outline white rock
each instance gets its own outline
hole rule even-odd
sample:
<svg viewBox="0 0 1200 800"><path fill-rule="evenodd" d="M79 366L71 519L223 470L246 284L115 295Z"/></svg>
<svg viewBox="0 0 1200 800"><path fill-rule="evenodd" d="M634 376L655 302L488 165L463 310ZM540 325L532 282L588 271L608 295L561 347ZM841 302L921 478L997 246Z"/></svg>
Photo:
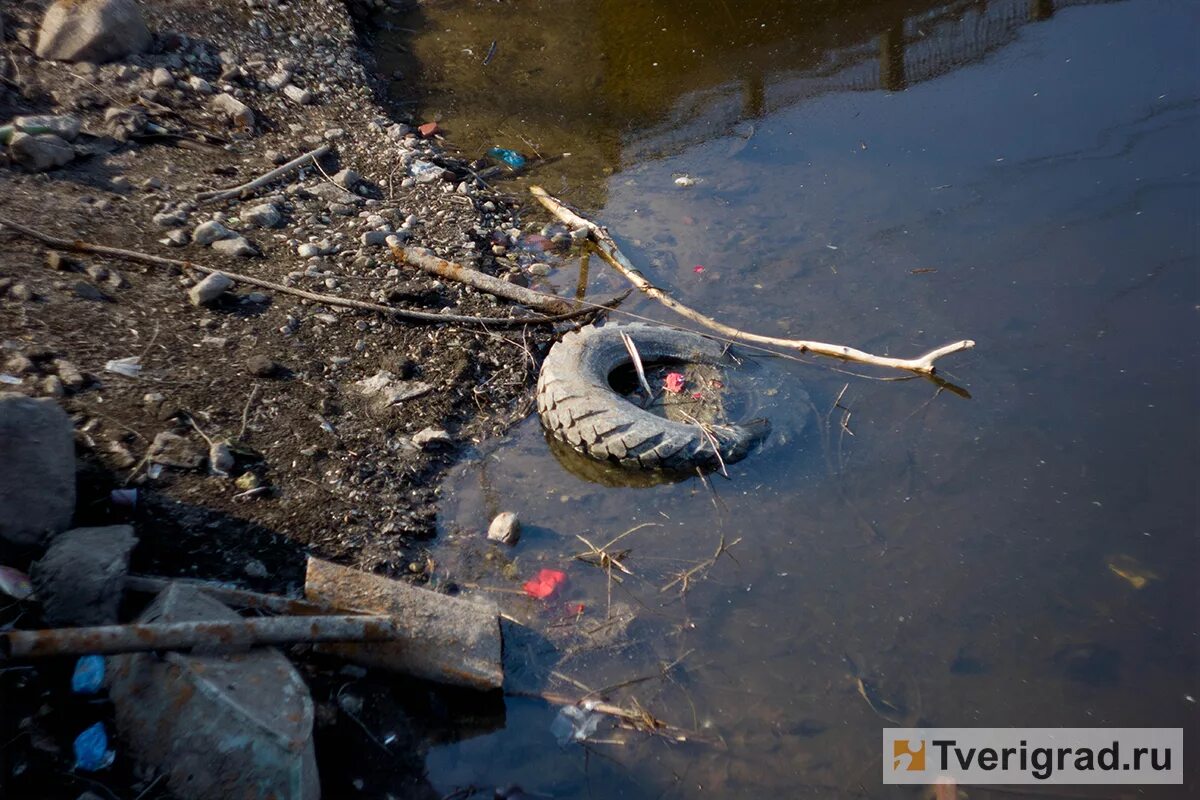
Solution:
<svg viewBox="0 0 1200 800"><path fill-rule="evenodd" d="M161 88L173 88L175 85L175 80L169 71L162 67L158 67L153 70L151 77L151 83L154 87Z"/></svg>
<svg viewBox="0 0 1200 800"><path fill-rule="evenodd" d="M221 223L215 220L210 220L199 225L195 228L192 234L192 240L196 243L202 245L210 245L217 241L233 237L236 235Z"/></svg>
<svg viewBox="0 0 1200 800"><path fill-rule="evenodd" d="M273 91L278 91L290 83L291 77L291 73L285 70L281 70L274 73L266 79L266 85Z"/></svg>
<svg viewBox="0 0 1200 800"><path fill-rule="evenodd" d="M222 93L214 97L211 102L212 108L228 116L235 125L246 128L253 128L255 121L255 116L252 110L245 104L229 93Z"/></svg>
<svg viewBox="0 0 1200 800"><path fill-rule="evenodd" d="M139 6L134 0L56 0L47 11L39 31L36 52L39 58L68 61L84 61L101 63L144 51L151 44L151 35Z"/></svg>
<svg viewBox="0 0 1200 800"><path fill-rule="evenodd" d="M206 80L199 76L192 76L188 82L189 87L194 91L200 94L210 94L214 91L212 85Z"/></svg>
<svg viewBox="0 0 1200 800"><path fill-rule="evenodd" d="M212 249L217 252L227 255L243 257L250 257L258 255L257 249L243 236L238 235L231 238L219 240L212 243Z"/></svg>
<svg viewBox="0 0 1200 800"><path fill-rule="evenodd" d="M493 519L487 533L487 539L514 546L520 538L520 523L516 512L502 512Z"/></svg>
<svg viewBox="0 0 1200 800"><path fill-rule="evenodd" d="M322 248L315 244L311 243L303 243L297 249L297 254L303 258L313 258L322 255Z"/></svg>
<svg viewBox="0 0 1200 800"><path fill-rule="evenodd" d="M212 273L196 284L189 291L189 299L194 306L206 305L213 302L218 298L228 289L234 285L233 280L220 273Z"/></svg>
<svg viewBox="0 0 1200 800"><path fill-rule="evenodd" d="M308 90L289 83L283 89L283 93L286 98L299 105L307 105L312 103L314 99L313 94Z"/></svg>
<svg viewBox="0 0 1200 800"><path fill-rule="evenodd" d="M424 449L428 450L452 444L453 440L445 430L430 427L424 429L413 436L412 440L415 445Z"/></svg>

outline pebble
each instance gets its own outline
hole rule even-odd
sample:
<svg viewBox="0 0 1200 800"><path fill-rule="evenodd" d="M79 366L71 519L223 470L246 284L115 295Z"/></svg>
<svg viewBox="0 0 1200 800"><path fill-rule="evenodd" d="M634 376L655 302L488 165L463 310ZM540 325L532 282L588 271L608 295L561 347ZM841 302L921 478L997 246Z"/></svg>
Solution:
<svg viewBox="0 0 1200 800"><path fill-rule="evenodd" d="M314 101L314 97L311 91L297 86L293 84L289 84L283 88L283 95L291 101L299 105L309 105Z"/></svg>
<svg viewBox="0 0 1200 800"><path fill-rule="evenodd" d="M250 128L254 126L255 116L252 110L244 103L229 93L223 93L215 96L211 102L211 106L216 110L225 114L235 124L241 127Z"/></svg>
<svg viewBox="0 0 1200 800"><path fill-rule="evenodd" d="M303 243L297 249L297 254L303 258L314 258L322 255L322 248L315 244L311 243Z"/></svg>
<svg viewBox="0 0 1200 800"><path fill-rule="evenodd" d="M353 190L362 180L361 175L352 169L346 168L334 175L333 180L334 183L348 190ZM330 132L326 131L327 139Z"/></svg>
<svg viewBox="0 0 1200 800"><path fill-rule="evenodd" d="M269 573L267 567L260 561L256 559L252 559L245 564L244 569L245 574L249 577L256 578L266 578ZM241 487L239 482L239 489Z"/></svg>
<svg viewBox="0 0 1200 800"><path fill-rule="evenodd" d="M282 371L281 365L277 362L263 355L253 355L247 361L247 367L254 376L262 378L270 378L278 376Z"/></svg>
<svg viewBox="0 0 1200 800"><path fill-rule="evenodd" d="M206 305L212 303L234 284L231 279L221 273L214 273L207 276L191 288L188 293L189 299L194 306Z"/></svg>
<svg viewBox="0 0 1200 800"><path fill-rule="evenodd" d="M42 391L45 395L56 398L64 396L65 392L65 388L62 380L57 376L52 375L46 377L42 383Z"/></svg>
<svg viewBox="0 0 1200 800"><path fill-rule="evenodd" d="M499 513L492 521L487 532L487 538L492 541L500 542L511 546L516 544L520 536L520 522L516 512L506 512Z"/></svg>
<svg viewBox="0 0 1200 800"><path fill-rule="evenodd" d="M167 89L175 87L175 80L169 71L162 67L156 67L151 74L151 83L154 87Z"/></svg>
<svg viewBox="0 0 1200 800"><path fill-rule="evenodd" d="M74 265L73 261L57 251L48 251L46 255L46 267L55 271L68 271L72 269Z"/></svg>
<svg viewBox="0 0 1200 800"><path fill-rule="evenodd" d="M361 237L361 242L363 246L372 247L382 246L386 244L389 234L383 231L374 230L363 233Z"/></svg>
<svg viewBox="0 0 1200 800"><path fill-rule="evenodd" d="M453 441L449 434L443 429L427 427L413 436L412 440L415 445L426 450L430 450L450 445Z"/></svg>
<svg viewBox="0 0 1200 800"><path fill-rule="evenodd" d="M157 225L161 227L172 228L176 228L184 225L186 221L186 215L182 212L178 210L157 213L152 217L152 221Z"/></svg>
<svg viewBox="0 0 1200 800"><path fill-rule="evenodd" d="M213 93L213 87L208 81L201 77L197 76L192 76L188 82L190 88L197 93L206 95Z"/></svg>
<svg viewBox="0 0 1200 800"><path fill-rule="evenodd" d="M182 247L187 245L190 240L189 234L185 231L177 229L171 231L162 242L168 246L173 247Z"/></svg>
<svg viewBox="0 0 1200 800"><path fill-rule="evenodd" d="M196 244L205 245L210 245L217 241L233 237L235 234L227 228L221 223L215 220L210 220L199 225L192 231L192 239Z"/></svg>
<svg viewBox="0 0 1200 800"><path fill-rule="evenodd" d="M242 219L247 223L262 228L275 228L280 226L283 221L282 215L275 205L268 203L253 206L242 215Z"/></svg>
<svg viewBox="0 0 1200 800"><path fill-rule="evenodd" d="M266 86L273 91L278 91L290 83L292 76L290 72L285 70L279 70L266 79Z"/></svg>
<svg viewBox="0 0 1200 800"><path fill-rule="evenodd" d="M76 391L84 386L86 379L82 372L71 362L65 359L55 359L54 364L58 376L66 387L72 391Z"/></svg>
<svg viewBox="0 0 1200 800"><path fill-rule="evenodd" d="M77 297L86 300L98 302L104 302L110 299L106 294L96 287L85 281L78 281L73 285L73 290ZM15 295L15 286L13 292Z"/></svg>
<svg viewBox="0 0 1200 800"><path fill-rule="evenodd" d="M226 255L241 257L252 257L258 255L258 250L244 237L239 235L231 238L219 240L212 243L212 249L217 252Z"/></svg>

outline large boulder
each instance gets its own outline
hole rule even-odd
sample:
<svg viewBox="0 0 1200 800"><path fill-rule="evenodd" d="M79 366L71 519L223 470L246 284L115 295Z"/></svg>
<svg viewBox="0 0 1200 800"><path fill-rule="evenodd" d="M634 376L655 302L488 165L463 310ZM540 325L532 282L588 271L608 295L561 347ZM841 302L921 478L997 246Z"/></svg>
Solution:
<svg viewBox="0 0 1200 800"><path fill-rule="evenodd" d="M75 459L73 426L67 415L53 400L29 398L13 394L0 394L0 541L21 547L40 546L49 537L69 527L75 504Z"/></svg>
<svg viewBox="0 0 1200 800"><path fill-rule="evenodd" d="M139 6L134 0L55 0L44 17L38 38L36 53L40 58L76 62L83 61L101 63L144 51L151 44L151 35Z"/></svg>

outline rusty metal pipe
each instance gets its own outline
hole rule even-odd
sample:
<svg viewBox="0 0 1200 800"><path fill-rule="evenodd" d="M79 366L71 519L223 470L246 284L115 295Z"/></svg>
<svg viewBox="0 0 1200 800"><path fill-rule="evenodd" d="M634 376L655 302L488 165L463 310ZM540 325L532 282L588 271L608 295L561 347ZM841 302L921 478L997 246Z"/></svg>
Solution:
<svg viewBox="0 0 1200 800"><path fill-rule="evenodd" d="M199 590L233 608L250 609L284 615L337 615L347 613L327 606L307 601L230 587L209 581L181 578L166 578L130 575L125 578L125 590L156 595L175 584Z"/></svg>
<svg viewBox="0 0 1200 800"><path fill-rule="evenodd" d="M173 622L36 630L14 630L0 634L0 658L14 659L69 655L106 654L201 648L205 651L240 650L252 646L298 643L343 642L394 642L403 636L394 621L382 616L337 616L266 617L233 621Z"/></svg>

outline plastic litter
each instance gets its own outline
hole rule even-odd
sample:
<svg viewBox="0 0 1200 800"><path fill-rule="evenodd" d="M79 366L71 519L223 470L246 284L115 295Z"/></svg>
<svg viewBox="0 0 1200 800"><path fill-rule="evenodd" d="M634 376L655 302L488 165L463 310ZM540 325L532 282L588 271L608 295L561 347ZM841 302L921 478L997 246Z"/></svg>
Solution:
<svg viewBox="0 0 1200 800"><path fill-rule="evenodd" d="M488 155L498 159L514 169L522 169L526 164L526 160L524 156L513 150L497 147L493 147L488 150Z"/></svg>
<svg viewBox="0 0 1200 800"><path fill-rule="evenodd" d="M684 174L675 178L674 182L677 186L684 187L689 187L693 186L697 183L696 179L689 175Z"/></svg>
<svg viewBox="0 0 1200 800"><path fill-rule="evenodd" d="M18 601L26 599L32 595L33 589L29 576L19 570L11 567L0 565L0 592Z"/></svg>
<svg viewBox="0 0 1200 800"><path fill-rule="evenodd" d="M105 658L99 655L87 655L79 658L76 663L71 682L72 691L76 694L89 695L99 692L103 685L105 674Z"/></svg>
<svg viewBox="0 0 1200 800"><path fill-rule="evenodd" d="M126 377L135 378L139 377L141 369L140 360L139 356L126 357L126 358L111 360L105 363L105 371L122 375Z"/></svg>
<svg viewBox="0 0 1200 800"><path fill-rule="evenodd" d="M573 742L584 741L594 735L604 715L590 711L591 705L585 701L583 707L571 705L563 707L556 716L550 727L551 732L555 737L560 747Z"/></svg>
<svg viewBox="0 0 1200 800"><path fill-rule="evenodd" d="M666 375L664 382L664 389L673 394L678 394L682 392L686 382L684 377L681 373L675 372L671 372Z"/></svg>
<svg viewBox="0 0 1200 800"><path fill-rule="evenodd" d="M566 580L566 574L562 571L544 568L539 571L536 577L527 582L523 586L524 591L529 595L538 599L546 599L552 596Z"/></svg>
<svg viewBox="0 0 1200 800"><path fill-rule="evenodd" d="M111 766L115 759L115 751L109 749L107 733L103 722L98 722L81 732L74 742L74 748L75 760L74 769L89 772L99 771Z"/></svg>
<svg viewBox="0 0 1200 800"><path fill-rule="evenodd" d="M444 169L428 161L417 159L412 162L409 167L409 174L418 182L425 183L440 179L444 173Z"/></svg>

